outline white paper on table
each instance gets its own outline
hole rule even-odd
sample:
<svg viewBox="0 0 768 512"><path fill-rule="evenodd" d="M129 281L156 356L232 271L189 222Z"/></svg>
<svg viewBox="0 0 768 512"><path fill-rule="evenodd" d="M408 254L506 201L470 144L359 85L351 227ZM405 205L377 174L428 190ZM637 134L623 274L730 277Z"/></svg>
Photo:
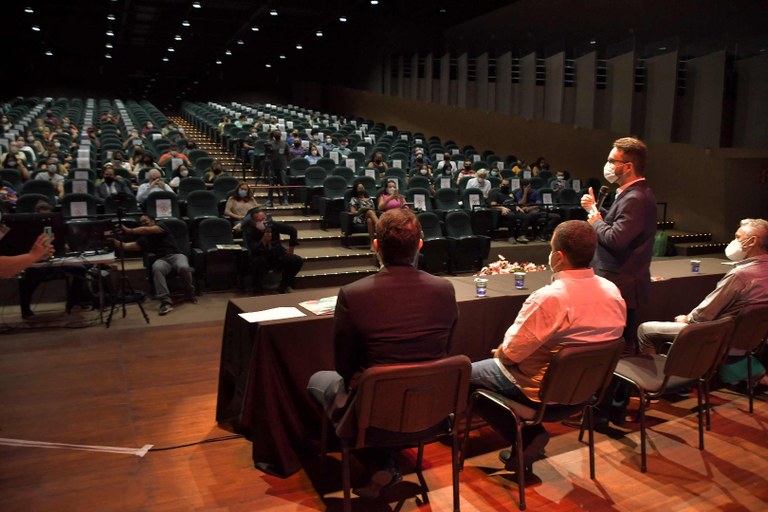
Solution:
<svg viewBox="0 0 768 512"><path fill-rule="evenodd" d="M243 313L238 315L249 323L255 323L273 320L277 320L303 317L307 315L295 307L278 307L260 311Z"/></svg>

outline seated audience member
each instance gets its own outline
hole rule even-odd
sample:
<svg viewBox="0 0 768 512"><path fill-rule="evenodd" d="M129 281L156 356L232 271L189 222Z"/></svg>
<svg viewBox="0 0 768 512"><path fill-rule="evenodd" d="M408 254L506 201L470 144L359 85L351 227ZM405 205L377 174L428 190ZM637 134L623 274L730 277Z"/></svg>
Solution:
<svg viewBox="0 0 768 512"><path fill-rule="evenodd" d="M211 165L211 168L206 172L204 176L204 180L206 184L211 184L220 176L229 174L224 170L222 162L219 160L214 160Z"/></svg>
<svg viewBox="0 0 768 512"><path fill-rule="evenodd" d="M119 150L113 152L111 160L112 165L116 168L120 168L124 169L130 173L132 169L132 166L130 160L126 158L123 152Z"/></svg>
<svg viewBox="0 0 768 512"><path fill-rule="evenodd" d="M514 207L514 215L521 222L520 236L517 237L517 241L521 243L527 243L529 240L526 235L530 226L533 238L545 241L547 234L551 232L561 219L559 215L551 212L542 210L542 202L538 191L532 187L529 180L524 178L520 182L520 188L514 191L513 194L516 204ZM547 222L543 232L540 232L540 228L539 224L543 219Z"/></svg>
<svg viewBox="0 0 768 512"><path fill-rule="evenodd" d="M354 214L353 222L358 225L366 225L368 230L371 246L371 251L374 252L375 250L373 243L375 236L375 226L378 221L376 210L376 206L373 199L369 195L366 189L361 182L356 185L355 195L352 196L349 203L349 209L350 213Z"/></svg>
<svg viewBox="0 0 768 512"><path fill-rule="evenodd" d="M437 171L442 173L444 175L453 178L458 171L458 167L456 163L452 159L452 154L449 150L443 153L443 159L438 162L437 167Z"/></svg>
<svg viewBox="0 0 768 512"><path fill-rule="evenodd" d="M458 316L458 310L453 287L448 281L416 269L415 262L422 243L421 236L422 230L417 217L408 210L396 209L383 214L376 224L375 248L384 266L378 272L339 289L334 320L334 371L320 371L311 376L307 386L309 393L328 409L335 408L339 418L346 408L348 396L354 396L357 383L363 371L371 366L429 361L447 357ZM363 487L354 489L356 495L375 499L383 487L396 482L401 478L395 460L399 448L367 449L356 452L366 462L370 482ZM386 313L382 315L382 299L386 297L392 297L386 303ZM404 290L418 290L418 293L403 293Z"/></svg>
<svg viewBox="0 0 768 512"><path fill-rule="evenodd" d="M146 152L141 152L141 160L134 165L134 172L140 180L142 171L146 174L153 169L157 170L161 176L165 176L164 169L157 164L154 160L154 157L150 153ZM136 161L136 157L134 154L134 161Z"/></svg>
<svg viewBox="0 0 768 512"><path fill-rule="evenodd" d="M546 161L544 157L540 157L535 160L536 161L532 164L531 169L533 176L538 176L540 172L545 170L549 170L549 165Z"/></svg>
<svg viewBox="0 0 768 512"><path fill-rule="evenodd" d="M488 178L488 171L485 169L481 169L476 172L474 177L470 179L467 183L466 188L476 188L481 190L485 199L487 199L489 195L491 188L491 184Z"/></svg>
<svg viewBox="0 0 768 512"><path fill-rule="evenodd" d="M349 147L349 142L347 137L341 137L340 139L339 146L335 149L340 155L345 157L349 155L352 151Z"/></svg>
<svg viewBox="0 0 768 512"><path fill-rule="evenodd" d="M303 147L301 139L297 136L293 141L288 150L289 159L298 158L303 158L307 154L307 150Z"/></svg>
<svg viewBox="0 0 768 512"><path fill-rule="evenodd" d="M569 221L561 224L555 229L550 245L549 265L554 274L552 283L537 290L527 298L514 322L505 333L502 343L493 352L493 358L473 363L471 383L472 388L484 388L501 394L519 403L535 408L540 406L539 393L542 380L560 344L566 342L599 342L621 338L626 320L626 306L617 287L609 281L596 275L589 266L597 244L596 234L589 224L583 221ZM526 474L531 473L533 462L538 459L549 438L543 426L523 427L523 451ZM503 450L499 456L508 471L516 468L515 445L509 450Z"/></svg>
<svg viewBox="0 0 768 512"><path fill-rule="evenodd" d="M322 158L319 153L317 146L312 145L308 154L303 157L308 161L310 165L316 165L318 161Z"/></svg>
<svg viewBox="0 0 768 512"><path fill-rule="evenodd" d="M464 160L463 166L456 176L456 180L455 181L457 186L461 182L462 178L467 177L467 176L471 177L475 175L475 171L472 167L472 162L469 160Z"/></svg>
<svg viewBox="0 0 768 512"><path fill-rule="evenodd" d="M184 154L180 152L176 144L172 144L169 146L169 150L161 155L158 160L158 165L162 167L165 166L166 163L171 162L175 159L180 159L185 165L191 165L189 158Z"/></svg>
<svg viewBox="0 0 768 512"><path fill-rule="evenodd" d="M333 142L332 136L330 135L325 135L324 140L325 141L321 143L321 145L323 149L326 154L336 149L336 145Z"/></svg>
<svg viewBox="0 0 768 512"><path fill-rule="evenodd" d="M735 234L735 238L725 250L727 257L736 263L717 284L715 288L689 313L676 316L673 322L650 321L642 323L638 328L638 339L640 348L643 353L665 352L666 344L672 342L681 329L689 323L705 322L736 315L747 306L758 303L768 303L768 221L761 219L743 219Z"/></svg>
<svg viewBox="0 0 768 512"><path fill-rule="evenodd" d="M141 131L141 137L146 139L150 132L156 131L154 124L152 121L146 121L145 125L144 126Z"/></svg>
<svg viewBox="0 0 768 512"><path fill-rule="evenodd" d="M172 188L162 179L160 171L156 169L151 169L147 174L147 181L139 186L136 196L137 201L141 204L144 204L149 195L153 193L161 190L169 192L174 192Z"/></svg>
<svg viewBox="0 0 768 512"><path fill-rule="evenodd" d="M257 202L247 183L241 181L228 199L225 206L224 212L224 216L234 221L241 221L247 213L258 206Z"/></svg>
<svg viewBox="0 0 768 512"><path fill-rule="evenodd" d="M380 179L384 177L386 172L389 167L387 163L384 160L383 154L380 152L376 152L371 156L371 160L367 163L366 167L370 169L374 169L378 178Z"/></svg>
<svg viewBox="0 0 768 512"><path fill-rule="evenodd" d="M144 142L140 134L138 129L132 128L128 136L124 141L122 145L123 149L127 150L132 147L143 147Z"/></svg>
<svg viewBox="0 0 768 512"><path fill-rule="evenodd" d="M197 303L192 277L192 271L186 256L179 249L169 229L164 225L156 223L154 218L146 214L142 214L140 218L141 226L133 228L122 226L123 231L127 234L139 236L135 241L124 243L118 240L114 240L115 247L129 251L141 251L154 254L157 258L152 264L151 272L155 290L155 298L160 301L159 315L163 316L173 310L173 303L167 283L167 277L172 271L176 271L183 280L186 286L187 300L192 303Z"/></svg>
<svg viewBox="0 0 768 512"><path fill-rule="evenodd" d="M416 169L412 169L411 176L422 176L430 180L430 183L432 183L433 177L432 170L430 166L422 162L421 166Z"/></svg>
<svg viewBox="0 0 768 512"><path fill-rule="evenodd" d="M121 194L128 195L133 197L133 192L130 183L126 180L115 176L114 166L111 162L104 165L102 173L102 182L97 185L95 189L95 198L102 204L109 196Z"/></svg>
<svg viewBox="0 0 768 512"><path fill-rule="evenodd" d="M556 193L568 188L569 172L562 170L558 170L555 174L549 185L552 190Z"/></svg>
<svg viewBox="0 0 768 512"><path fill-rule="evenodd" d="M432 162L429 156L425 154L424 148L420 146L417 146L414 151L411 163L410 161L411 168L419 167L423 164L425 164L432 168Z"/></svg>
<svg viewBox="0 0 768 512"><path fill-rule="evenodd" d="M403 195L399 193L397 182L394 180L388 180L386 183L385 191L380 194L378 198L377 209L382 212L383 212L393 209L402 208L406 204L406 199Z"/></svg>
<svg viewBox="0 0 768 512"><path fill-rule="evenodd" d="M32 298L35 291L42 282L58 278L69 278L65 310L68 314L75 305L83 305L92 306L92 298L88 292L85 279L87 271L86 265L68 265L53 267L30 267L25 270L23 278L19 280L19 302L22 318L29 318L34 314L31 308ZM53 242L54 254L58 256L64 256L68 250L66 244L66 229L61 217L57 215L52 218ZM52 206L46 202L40 201L35 208L35 213L42 214L52 214Z"/></svg>
<svg viewBox="0 0 768 512"><path fill-rule="evenodd" d="M171 180L169 184L175 191L177 190L181 181L189 177L190 177L190 171L188 165L182 164L173 172Z"/></svg>
<svg viewBox="0 0 768 512"><path fill-rule="evenodd" d="M296 274L300 271L303 264L303 258L293 253L298 244L296 228L290 225L274 221L257 207L245 217L241 223L244 242L249 253L253 270L254 294L263 293L262 272L269 270L279 270L283 273L278 291L283 294L291 291ZM289 237L289 246L287 250L282 244L280 238L281 234Z"/></svg>
<svg viewBox="0 0 768 512"><path fill-rule="evenodd" d="M2 168L15 169L19 171L23 182L28 181L31 177L24 153L22 153L16 141L11 141L9 144L9 150L2 161Z"/></svg>
<svg viewBox="0 0 768 512"><path fill-rule="evenodd" d="M52 182L55 188L57 196L60 201L64 194L64 183L65 179L59 171L59 165L55 159L49 159L43 166L44 173L43 171L37 173L34 179Z"/></svg>
<svg viewBox="0 0 768 512"><path fill-rule="evenodd" d="M511 192L510 185L510 180L507 178L503 178L498 189L494 189L489 193L488 202L491 207L498 209L500 214L499 219L499 224L507 227L510 235L507 241L511 243L516 242L517 224L514 203L514 197Z"/></svg>

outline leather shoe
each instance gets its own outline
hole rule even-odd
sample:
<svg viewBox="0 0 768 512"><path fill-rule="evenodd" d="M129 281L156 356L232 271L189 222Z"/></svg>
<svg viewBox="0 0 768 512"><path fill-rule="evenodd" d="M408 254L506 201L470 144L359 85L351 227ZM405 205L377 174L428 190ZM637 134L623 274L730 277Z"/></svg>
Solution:
<svg viewBox="0 0 768 512"><path fill-rule="evenodd" d="M393 468L377 470L371 477L369 481L365 486L353 489L353 493L361 498L372 499L376 499L379 497L381 490L402 480L402 476L399 471Z"/></svg>

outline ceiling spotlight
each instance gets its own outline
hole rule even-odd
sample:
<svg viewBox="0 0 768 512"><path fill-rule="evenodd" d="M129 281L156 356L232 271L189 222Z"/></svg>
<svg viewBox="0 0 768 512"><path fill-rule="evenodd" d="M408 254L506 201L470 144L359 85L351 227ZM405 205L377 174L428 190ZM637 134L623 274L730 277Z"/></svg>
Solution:
<svg viewBox="0 0 768 512"><path fill-rule="evenodd" d="M279 58L284 60L285 58L286 60L286 56L283 54L282 53L279 57Z"/></svg>
<svg viewBox="0 0 768 512"><path fill-rule="evenodd" d="M221 60L217 60L214 62L218 65L221 65L222 63L222 61Z"/></svg>
<svg viewBox="0 0 768 512"><path fill-rule="evenodd" d="M275 9L271 9L270 11L270 15L272 16L276 16L278 15L278 11Z"/></svg>
<svg viewBox="0 0 768 512"><path fill-rule="evenodd" d="M303 48L302 44L297 44L295 48L298 50L302 50Z"/></svg>
<svg viewBox="0 0 768 512"><path fill-rule="evenodd" d="M322 37L323 36L323 32L320 30L319 29L316 33L317 38L318 37Z"/></svg>
<svg viewBox="0 0 768 512"><path fill-rule="evenodd" d="M49 50L45 52L45 55L48 56L53 56L53 52Z"/></svg>
<svg viewBox="0 0 768 512"><path fill-rule="evenodd" d="M106 35L110 37L114 37L114 32L111 30L107 30L106 33Z"/></svg>
<svg viewBox="0 0 768 512"><path fill-rule="evenodd" d="M590 44L593 45L597 44L596 43L596 40L590 40Z"/></svg>
<svg viewBox="0 0 768 512"><path fill-rule="evenodd" d="M252 26L251 29L252 31L257 32L259 31L259 28L256 26Z"/></svg>
<svg viewBox="0 0 768 512"><path fill-rule="evenodd" d="M347 22L347 18L345 16L341 16L340 18L339 16L339 21L343 23L346 22Z"/></svg>
<svg viewBox="0 0 768 512"><path fill-rule="evenodd" d="M267 68L271 68L273 66L270 64L265 64L266 69Z"/></svg>
<svg viewBox="0 0 768 512"><path fill-rule="evenodd" d="M440 8L442 9L439 9L439 13L442 14L446 14L447 12L448 11L444 8Z"/></svg>
<svg viewBox="0 0 768 512"><path fill-rule="evenodd" d="M658 48L659 51L663 51L667 50L667 47L666 46L662 46Z"/></svg>
<svg viewBox="0 0 768 512"><path fill-rule="evenodd" d="M33 25L31 28L32 30L36 32L40 32L41 30L39 26L37 25Z"/></svg>
<svg viewBox="0 0 768 512"><path fill-rule="evenodd" d="M111 54L107 53L105 54L105 58L110 59L112 58Z"/></svg>
<svg viewBox="0 0 768 512"><path fill-rule="evenodd" d="M177 41L181 41L182 40L182 36L180 35L175 35L175 38L173 38Z"/></svg>
<svg viewBox="0 0 768 512"><path fill-rule="evenodd" d="M378 5L379 3L379 1L377 0L370 0L371 5Z"/></svg>
<svg viewBox="0 0 768 512"><path fill-rule="evenodd" d="M163 57L162 60L164 62L169 62L169 58L167 57Z"/></svg>
<svg viewBox="0 0 768 512"><path fill-rule="evenodd" d="M243 45L246 43L242 40L238 40L237 43L239 45Z"/></svg>
<svg viewBox="0 0 768 512"><path fill-rule="evenodd" d="M26 7L24 11L25 13L32 14L34 13L34 11L32 7Z"/></svg>
<svg viewBox="0 0 768 512"><path fill-rule="evenodd" d="M193 1L192 7L198 9L202 8L201 2L196 2L198 1L194 2Z"/></svg>
<svg viewBox="0 0 768 512"><path fill-rule="evenodd" d="M175 49L172 47L170 47L166 50L169 52L175 52Z"/></svg>
<svg viewBox="0 0 768 512"><path fill-rule="evenodd" d="M109 14L107 17L108 20L110 21L114 21L116 19L114 15L113 14Z"/></svg>
<svg viewBox="0 0 768 512"><path fill-rule="evenodd" d="M106 43L105 46L108 49L112 49L113 47L114 46L110 43Z"/></svg>
<svg viewBox="0 0 768 512"><path fill-rule="evenodd" d="M230 56L232 55L232 51L231 50L227 50L226 52L225 50L225 55Z"/></svg>
<svg viewBox="0 0 768 512"><path fill-rule="evenodd" d="M186 27L190 27L190 22L188 20L184 20L183 22L182 20L182 26Z"/></svg>

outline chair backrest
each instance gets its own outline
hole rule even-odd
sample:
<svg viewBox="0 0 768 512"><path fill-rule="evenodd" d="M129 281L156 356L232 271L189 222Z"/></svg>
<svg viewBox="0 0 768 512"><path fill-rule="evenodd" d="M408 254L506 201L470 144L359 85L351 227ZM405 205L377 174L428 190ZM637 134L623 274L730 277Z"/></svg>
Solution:
<svg viewBox="0 0 768 512"><path fill-rule="evenodd" d="M471 365L469 358L463 355L438 360L411 364L374 366L364 371L357 385L355 398L337 426L336 431L340 438L356 438L356 448L366 446L366 436L372 433L369 429L394 434L412 434L428 431L446 421L452 414L454 418L464 411L467 403Z"/></svg>
<svg viewBox="0 0 768 512"><path fill-rule="evenodd" d="M223 175L216 178L213 182L213 186L212 190L216 197L220 201L226 201L228 198L236 188L240 182L236 177Z"/></svg>
<svg viewBox="0 0 768 512"><path fill-rule="evenodd" d="M768 336L768 303L751 304L739 312L735 318L735 324L728 349L751 352L757 349L760 345Z"/></svg>
<svg viewBox="0 0 768 512"><path fill-rule="evenodd" d="M76 217L83 217L95 215L97 212L97 203L96 199L93 195L86 193L70 193L64 195L62 199L61 210L62 216L65 218Z"/></svg>
<svg viewBox="0 0 768 512"><path fill-rule="evenodd" d="M311 166L306 169L305 176L305 186L310 187L322 186L323 182L329 173L322 167L318 166Z"/></svg>
<svg viewBox="0 0 768 512"><path fill-rule="evenodd" d="M332 176L327 176L323 182L323 196L330 199L343 198L345 193L347 190L347 182L344 177L331 175Z"/></svg>
<svg viewBox="0 0 768 512"><path fill-rule="evenodd" d="M52 205L51 200L48 196L36 193L26 193L28 194L18 196L15 212L18 213L34 213L37 204L41 201Z"/></svg>
<svg viewBox="0 0 768 512"><path fill-rule="evenodd" d="M196 164L199 159L203 157L208 157L209 155L207 151L200 149L195 149L190 151L187 155L192 165L196 167Z"/></svg>
<svg viewBox="0 0 768 512"><path fill-rule="evenodd" d="M205 251L216 248L216 244L233 244L233 238L231 225L228 220L221 218L206 218L201 221L197 227L195 234L194 246Z"/></svg>
<svg viewBox="0 0 768 512"><path fill-rule="evenodd" d="M331 158L325 157L318 159L317 165L321 167L326 170L327 173L331 173L336 166L336 164Z"/></svg>
<svg viewBox="0 0 768 512"><path fill-rule="evenodd" d="M44 180L32 179L23 184L18 196L23 196L30 193L41 194L47 197L47 200L53 207L55 204L57 194L55 186L52 182Z"/></svg>
<svg viewBox="0 0 768 512"><path fill-rule="evenodd" d="M427 189L413 187L415 188L409 188L405 193L406 201L413 204L413 209L417 211L432 211L432 199Z"/></svg>
<svg viewBox="0 0 768 512"><path fill-rule="evenodd" d="M0 172L0 179L1 179L9 183L18 193L22 185L21 173L16 169L2 169Z"/></svg>
<svg viewBox="0 0 768 512"><path fill-rule="evenodd" d="M464 210L471 211L477 208L485 207L485 201L482 190L475 188L466 188L462 194L462 205Z"/></svg>
<svg viewBox="0 0 768 512"><path fill-rule="evenodd" d="M612 376L625 344L622 337L615 340L600 342L566 342L562 344L545 372L539 394L542 404L576 405L586 403L593 400L597 403L611 380Z"/></svg>
<svg viewBox="0 0 768 512"><path fill-rule="evenodd" d="M417 176L413 176L409 179L408 184L408 188L418 188L429 189L431 184L429 178L424 176L418 175Z"/></svg>
<svg viewBox="0 0 768 512"><path fill-rule="evenodd" d="M309 161L303 158L294 158L289 161L289 169L292 171L304 171L310 166ZM291 174L301 174L296 172Z"/></svg>
<svg viewBox="0 0 768 512"><path fill-rule="evenodd" d="M358 183L362 183L368 193L371 197L375 196L377 188L376 187L376 180L369 176L357 176L352 185L353 190L356 187Z"/></svg>
<svg viewBox="0 0 768 512"><path fill-rule="evenodd" d="M351 169L347 167L335 167L333 171L332 170L332 175L336 176L340 176L344 178L347 182L347 186L352 186L356 176L355 172Z"/></svg>
<svg viewBox="0 0 768 512"><path fill-rule="evenodd" d="M193 164L195 169L200 172L206 172L211 166L214 160L214 158L207 156L202 156L197 159Z"/></svg>
<svg viewBox="0 0 768 512"><path fill-rule="evenodd" d="M459 208L458 199L458 192L452 188L444 188L436 191L434 198L434 204L436 209L445 210L453 210Z"/></svg>
<svg viewBox="0 0 768 512"><path fill-rule="evenodd" d="M64 183L65 194L70 193L85 193L93 195L95 194L95 186L93 181L87 180L71 179L67 179Z"/></svg>
<svg viewBox="0 0 768 512"><path fill-rule="evenodd" d="M156 219L172 217L179 218L180 214L177 196L175 193L162 190L161 191L153 192L147 197L145 205L147 213Z"/></svg>
<svg viewBox="0 0 768 512"><path fill-rule="evenodd" d="M557 205L558 204L573 206L577 206L580 204L578 194L575 190L568 188L562 189L555 195Z"/></svg>
<svg viewBox="0 0 768 512"><path fill-rule="evenodd" d="M460 210L447 212L445 220L445 227L447 236L453 238L459 238L473 235L470 216L466 211Z"/></svg>
<svg viewBox="0 0 768 512"><path fill-rule="evenodd" d="M134 196L125 194L115 194L107 197L104 201L104 214L117 214L121 208L125 213L136 213L140 212L140 208Z"/></svg>
<svg viewBox="0 0 768 512"><path fill-rule="evenodd" d="M206 190L196 190L191 192L187 196L187 216L191 219L203 217L218 217L218 199L213 192Z"/></svg>
<svg viewBox="0 0 768 512"><path fill-rule="evenodd" d="M664 372L667 377L673 376L689 379L698 379L710 372L720 363L724 354L734 326L734 317L726 317L721 319L708 322L692 323L685 325L675 338L668 352L664 368Z"/></svg>
<svg viewBox="0 0 768 512"><path fill-rule="evenodd" d="M425 241L438 238L444 238L440 221L437 215L431 212L422 212L417 215L421 225L423 234L423 238Z"/></svg>
<svg viewBox="0 0 768 512"><path fill-rule="evenodd" d="M193 191L202 191L207 189L204 181L202 178L194 176L189 176L180 180L177 192L177 196L178 200L186 200L188 195Z"/></svg>
<svg viewBox="0 0 768 512"><path fill-rule="evenodd" d="M166 218L158 221L158 223L166 226L173 237L177 247L180 251L182 253L188 257L190 256L190 244L187 224L182 220L175 218Z"/></svg>

